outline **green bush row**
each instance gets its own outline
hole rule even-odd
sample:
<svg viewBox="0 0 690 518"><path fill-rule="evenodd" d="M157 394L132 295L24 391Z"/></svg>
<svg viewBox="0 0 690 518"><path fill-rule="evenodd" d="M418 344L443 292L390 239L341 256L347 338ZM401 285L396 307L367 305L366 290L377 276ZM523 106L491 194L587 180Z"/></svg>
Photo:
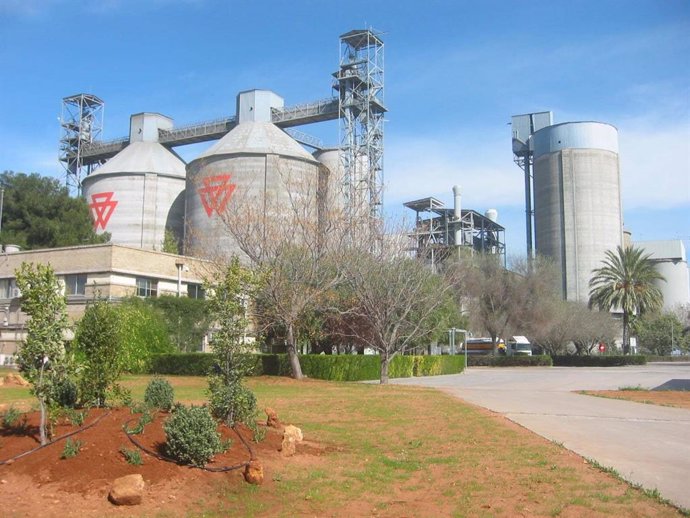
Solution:
<svg viewBox="0 0 690 518"><path fill-rule="evenodd" d="M522 356L504 356L482 355L468 355L468 366L512 367L517 366L552 366L552 358L548 355Z"/></svg>
<svg viewBox="0 0 690 518"><path fill-rule="evenodd" d="M593 356L585 355L581 356L575 355L567 355L563 356L552 356L554 366L579 367L608 367L632 365L643 365L647 363L647 358L642 355L591 355Z"/></svg>
<svg viewBox="0 0 690 518"><path fill-rule="evenodd" d="M351 381L374 380L380 378L380 357L376 355L300 355L300 361L303 372L307 377L337 381ZM390 362L389 371L390 378L450 374L458 373L463 370L464 360L462 356L406 356L398 355ZM215 362L215 355L202 353L156 354L152 359L150 372L154 374L205 376L212 370ZM290 375L290 365L286 354L256 354L252 375L272 375L283 376Z"/></svg>

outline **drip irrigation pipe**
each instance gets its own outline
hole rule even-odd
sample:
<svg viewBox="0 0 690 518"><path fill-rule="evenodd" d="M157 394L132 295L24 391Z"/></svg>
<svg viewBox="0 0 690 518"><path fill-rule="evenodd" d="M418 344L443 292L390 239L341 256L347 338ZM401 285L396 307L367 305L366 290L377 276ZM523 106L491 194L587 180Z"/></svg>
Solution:
<svg viewBox="0 0 690 518"><path fill-rule="evenodd" d="M44 448L52 445L64 439L68 438L93 427L104 418L111 414L111 410L97 418L91 423L76 430L56 438L44 445L40 445L34 449L24 452L9 459L0 462L0 466L13 462L18 459L36 452Z"/></svg>

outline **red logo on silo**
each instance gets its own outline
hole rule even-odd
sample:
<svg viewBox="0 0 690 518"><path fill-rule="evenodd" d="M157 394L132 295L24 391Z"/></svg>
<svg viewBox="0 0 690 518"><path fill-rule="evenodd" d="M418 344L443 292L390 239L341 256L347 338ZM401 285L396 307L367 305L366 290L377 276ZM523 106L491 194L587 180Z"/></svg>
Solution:
<svg viewBox="0 0 690 518"><path fill-rule="evenodd" d="M203 186L197 189L200 199L209 218L213 216L213 211L220 215L224 212L231 197L237 185L230 183L231 174L224 174L211 177L202 178Z"/></svg>
<svg viewBox="0 0 690 518"><path fill-rule="evenodd" d="M105 192L91 195L92 203L88 206L91 209L94 222L94 230L98 230L100 226L104 231L112 215L119 201L112 200L115 192Z"/></svg>

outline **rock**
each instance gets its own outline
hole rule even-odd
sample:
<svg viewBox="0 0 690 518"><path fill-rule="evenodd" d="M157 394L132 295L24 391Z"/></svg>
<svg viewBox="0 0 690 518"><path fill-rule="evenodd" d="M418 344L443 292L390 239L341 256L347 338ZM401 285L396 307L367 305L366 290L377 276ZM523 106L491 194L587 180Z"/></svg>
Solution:
<svg viewBox="0 0 690 518"><path fill-rule="evenodd" d="M294 438L296 442L303 442L303 435L301 429L295 426L291 425L287 425L284 430L284 437L289 436Z"/></svg>
<svg viewBox="0 0 690 518"><path fill-rule="evenodd" d="M275 410L271 408L265 408L265 412L267 416L267 421L266 423L268 427L276 428L280 428L281 424Z"/></svg>
<svg viewBox="0 0 690 518"><path fill-rule="evenodd" d="M280 450L282 455L286 457L293 456L296 451L295 437L284 435Z"/></svg>
<svg viewBox="0 0 690 518"><path fill-rule="evenodd" d="M7 459L9 460L5 461L5 465L10 465L14 463L14 459Z"/></svg>
<svg viewBox="0 0 690 518"><path fill-rule="evenodd" d="M108 497L111 502L116 505L137 505L141 503L145 486L144 480L141 474L134 474L118 478L113 483Z"/></svg>
<svg viewBox="0 0 690 518"><path fill-rule="evenodd" d="M262 485L264 478L264 473L263 468L260 462L255 460L251 462L245 467L244 476L245 479L248 483L256 485Z"/></svg>

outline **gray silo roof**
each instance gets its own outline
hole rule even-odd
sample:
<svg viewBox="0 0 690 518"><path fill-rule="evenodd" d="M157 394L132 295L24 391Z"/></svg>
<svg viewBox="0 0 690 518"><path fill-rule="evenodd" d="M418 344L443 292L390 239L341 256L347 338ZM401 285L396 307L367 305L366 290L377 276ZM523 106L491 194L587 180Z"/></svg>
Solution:
<svg viewBox="0 0 690 518"><path fill-rule="evenodd" d="M220 155L247 154L273 154L296 158L314 163L318 161L288 135L272 123L266 122L243 122L237 126L210 148L199 155L197 159Z"/></svg>
<svg viewBox="0 0 690 518"><path fill-rule="evenodd" d="M133 142L102 166L94 171L88 178L99 175L118 173L154 173L185 177L186 171L184 162L176 155L157 142Z"/></svg>

